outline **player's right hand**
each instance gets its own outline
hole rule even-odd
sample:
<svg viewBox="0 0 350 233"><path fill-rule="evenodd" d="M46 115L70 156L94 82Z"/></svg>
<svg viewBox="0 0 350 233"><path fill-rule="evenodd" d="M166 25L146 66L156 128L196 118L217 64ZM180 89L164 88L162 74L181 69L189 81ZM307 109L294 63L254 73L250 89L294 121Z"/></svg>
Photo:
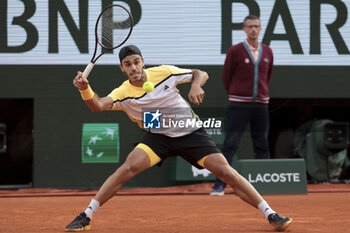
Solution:
<svg viewBox="0 0 350 233"><path fill-rule="evenodd" d="M86 78L83 77L82 72L78 71L77 74L77 75L73 80L73 85L77 88L81 90L84 90L88 88L89 82Z"/></svg>

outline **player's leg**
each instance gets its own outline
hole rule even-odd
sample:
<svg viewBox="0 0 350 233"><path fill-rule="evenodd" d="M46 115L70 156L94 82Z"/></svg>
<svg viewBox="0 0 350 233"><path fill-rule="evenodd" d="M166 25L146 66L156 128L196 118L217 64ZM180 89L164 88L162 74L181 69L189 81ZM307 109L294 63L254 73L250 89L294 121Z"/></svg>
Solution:
<svg viewBox="0 0 350 233"><path fill-rule="evenodd" d="M110 176L106 180L90 203L87 209L83 212L78 215L71 223L66 226L66 231L75 231L86 230L90 229L90 220L92 219L92 215L96 212L98 208L115 195L125 182L129 180L141 172L152 166L162 160L151 151L148 151L149 148L143 144L139 144L128 156L125 162Z"/></svg>
<svg viewBox="0 0 350 233"><path fill-rule="evenodd" d="M144 150L139 148L135 148L128 156L126 160L104 183L96 194L94 199L98 201L101 206L108 200L115 195L117 191L121 188L123 184L135 176L139 173L145 170L151 166L151 162L148 154Z"/></svg>
<svg viewBox="0 0 350 233"><path fill-rule="evenodd" d="M242 200L256 208L260 210L274 227L277 231L286 229L292 221L292 218L284 217L276 213L267 203L251 184L242 176L234 169L229 165L227 161L222 154L218 153L214 153L207 156L205 158L203 165L217 177L221 180L228 184L233 188L235 192Z"/></svg>
<svg viewBox="0 0 350 233"><path fill-rule="evenodd" d="M222 154L217 153L215 154L211 154L207 156L204 162L204 166L210 171L217 177L224 182L232 187L240 198L251 205L257 208L258 204L264 199L260 195L251 184L234 169L229 165L227 161Z"/></svg>
<svg viewBox="0 0 350 233"><path fill-rule="evenodd" d="M222 148L222 152L228 163L228 164L232 164L232 161L237 149L239 145L240 138L243 132L231 131L228 130ZM210 195L215 196L223 196L224 194L224 190L226 186L227 183L221 180L220 178L216 177L216 179Z"/></svg>

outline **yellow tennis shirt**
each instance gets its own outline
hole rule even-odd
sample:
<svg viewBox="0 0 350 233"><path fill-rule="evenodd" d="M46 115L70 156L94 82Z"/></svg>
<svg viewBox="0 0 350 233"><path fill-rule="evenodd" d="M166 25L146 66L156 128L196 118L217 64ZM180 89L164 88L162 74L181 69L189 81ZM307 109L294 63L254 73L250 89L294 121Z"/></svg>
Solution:
<svg viewBox="0 0 350 233"><path fill-rule="evenodd" d="M162 114L161 117L163 123L161 128L153 129L149 129L149 132L163 134L172 137L177 137L186 135L200 128L188 121L189 125L184 125L179 121L193 120L197 121L198 117L194 113L188 102L180 95L176 85L180 83L190 82L192 79L192 71L189 69L183 69L175 66L164 65L145 69L147 80L153 83L155 87L152 92L145 92L142 87L134 86L127 80L120 86L112 91L109 95L113 100L113 106L111 110L121 110L125 112L131 120L137 123L143 129L143 123L144 111L158 111Z"/></svg>

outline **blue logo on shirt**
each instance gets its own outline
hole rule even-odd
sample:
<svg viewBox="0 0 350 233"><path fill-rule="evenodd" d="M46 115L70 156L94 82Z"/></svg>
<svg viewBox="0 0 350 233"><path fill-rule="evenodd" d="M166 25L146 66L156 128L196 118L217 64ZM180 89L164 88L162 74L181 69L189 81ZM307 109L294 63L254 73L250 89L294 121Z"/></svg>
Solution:
<svg viewBox="0 0 350 233"><path fill-rule="evenodd" d="M144 111L143 114L143 128L148 129L159 129L161 126L161 114L158 109L157 111Z"/></svg>

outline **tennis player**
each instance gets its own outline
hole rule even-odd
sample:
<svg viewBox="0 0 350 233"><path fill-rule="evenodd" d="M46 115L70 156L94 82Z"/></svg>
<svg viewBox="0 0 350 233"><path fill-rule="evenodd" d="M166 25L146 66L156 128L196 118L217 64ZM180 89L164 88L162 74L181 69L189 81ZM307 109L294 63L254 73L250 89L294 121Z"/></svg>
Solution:
<svg viewBox="0 0 350 233"><path fill-rule="evenodd" d="M286 229L293 220L288 217L284 217L276 213L261 196L249 182L230 166L225 158L217 148L212 139L207 135L206 130L196 126L183 128L175 127L162 127L155 129L148 129L142 141L131 151L126 160L104 183L90 203L85 211L81 212L71 223L66 226L66 231L90 230L90 222L94 213L120 190L123 184L139 173L172 156L180 156L199 169L205 168L212 172L218 178L231 186L235 192L241 199L262 212L273 227L278 231ZM184 69L166 65L144 69L144 59L138 47L132 45L122 47L119 54L120 68L128 78L122 85L115 89L106 97L99 97L91 88L87 79L85 79L79 71L73 82L74 86L79 90L84 101L93 112L99 112L107 110L121 110L127 113L130 119L143 128L143 109L154 109L153 117L155 121L163 113L187 113L185 114L173 114L193 120L199 120L192 110L188 102L178 93L177 84L187 82L192 82L188 97L189 101L197 105L202 103L204 96L203 86L209 78L207 73L197 69ZM155 87L152 92L145 92L142 87L145 81L151 81Z"/></svg>

